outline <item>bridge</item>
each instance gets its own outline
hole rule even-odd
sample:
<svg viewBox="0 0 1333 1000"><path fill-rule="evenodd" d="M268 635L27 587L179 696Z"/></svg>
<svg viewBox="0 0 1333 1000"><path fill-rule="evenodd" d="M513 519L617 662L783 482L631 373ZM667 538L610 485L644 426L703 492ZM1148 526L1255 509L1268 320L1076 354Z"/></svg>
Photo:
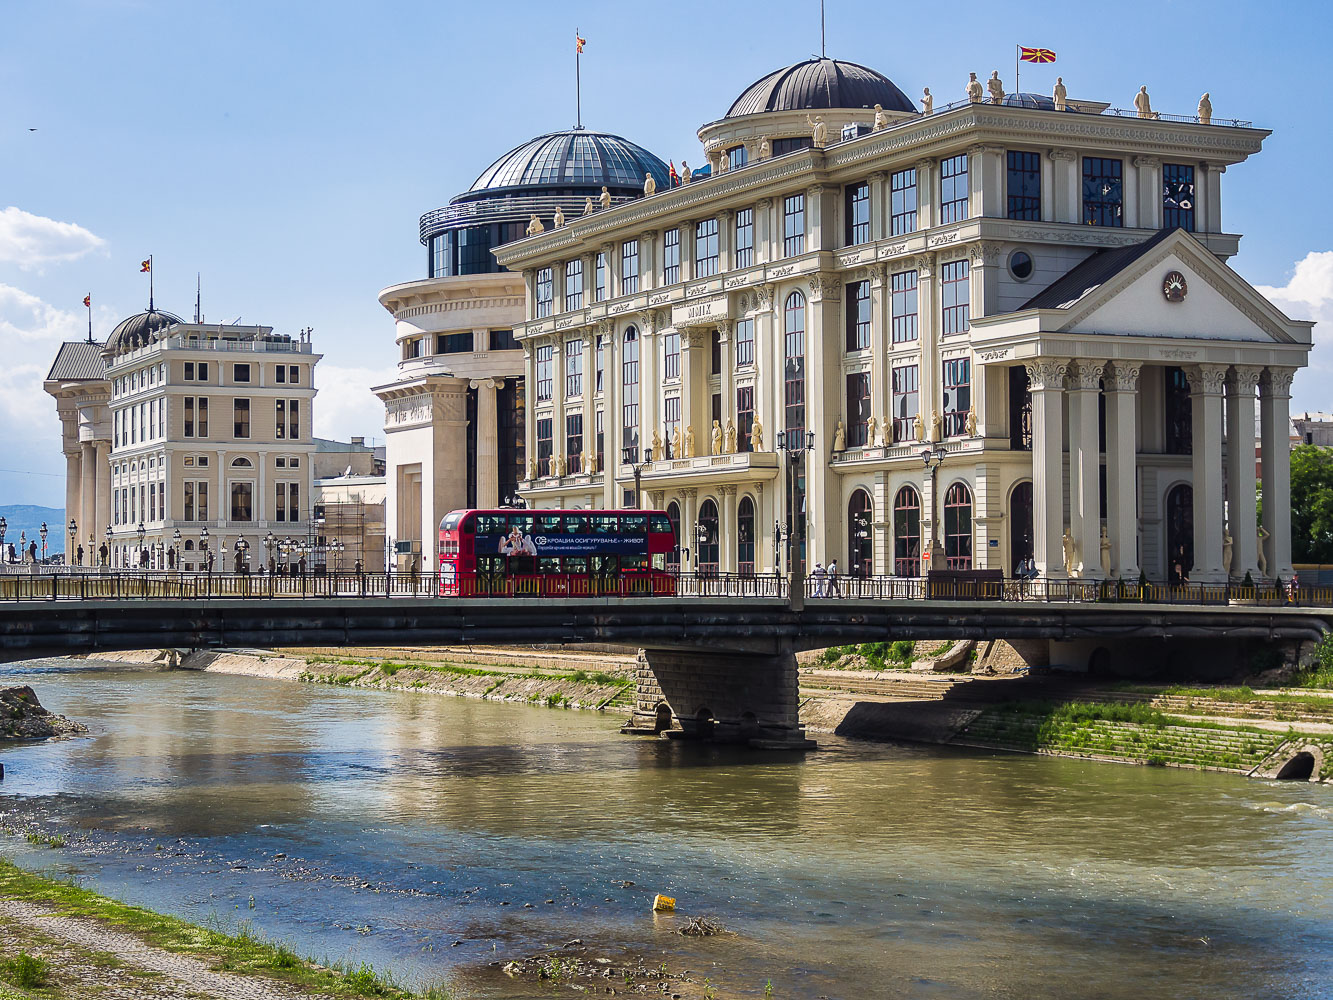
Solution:
<svg viewBox="0 0 1333 1000"><path fill-rule="evenodd" d="M682 580L678 597L645 597L596 594L440 598L428 596L437 580L384 578L269 580L241 577L187 581L145 577L47 578L0 579L0 635L0 655L9 659L147 648L204 648L286 646L624 644L644 649L636 717L650 727L665 704L687 734L749 740L760 745L805 745L798 717L797 651L881 641L947 639L1042 639L1058 645L1070 659L1086 661L1100 648L1130 659L1174 660L1189 651L1207 658L1237 657L1258 646L1297 646L1333 631L1333 600L1316 591L1132 588L1069 584L1006 586L980 599L976 593L932 594L925 581L896 581L892 589L843 585L833 598L810 586L803 601L793 602L774 578Z"/></svg>

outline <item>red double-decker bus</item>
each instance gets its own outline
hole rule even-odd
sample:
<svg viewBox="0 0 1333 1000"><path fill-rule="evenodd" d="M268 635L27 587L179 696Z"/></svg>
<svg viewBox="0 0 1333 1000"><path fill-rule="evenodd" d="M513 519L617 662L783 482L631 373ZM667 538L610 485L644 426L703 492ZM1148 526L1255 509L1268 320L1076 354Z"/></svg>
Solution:
<svg viewBox="0 0 1333 1000"><path fill-rule="evenodd" d="M440 593L445 596L674 595L676 578L667 569L668 559L677 543L670 520L665 512L637 510L453 510L440 521Z"/></svg>

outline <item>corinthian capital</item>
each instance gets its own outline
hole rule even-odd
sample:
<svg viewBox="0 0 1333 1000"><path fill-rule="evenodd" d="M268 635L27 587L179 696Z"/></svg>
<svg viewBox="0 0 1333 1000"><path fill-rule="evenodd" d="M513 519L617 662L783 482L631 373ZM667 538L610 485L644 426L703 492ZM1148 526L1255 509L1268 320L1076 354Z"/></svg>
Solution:
<svg viewBox="0 0 1333 1000"><path fill-rule="evenodd" d="M1064 388L1065 379L1069 372L1070 362L1064 359L1046 358L1040 358L1024 363L1029 380L1030 390L1058 390Z"/></svg>
<svg viewBox="0 0 1333 1000"><path fill-rule="evenodd" d="M1222 393L1228 369L1227 365L1209 364L1197 364L1184 367L1185 373L1193 394L1212 395Z"/></svg>
<svg viewBox="0 0 1333 1000"><path fill-rule="evenodd" d="M1088 360L1083 360L1069 367L1070 390L1099 390L1106 368L1106 363L1102 361Z"/></svg>
<svg viewBox="0 0 1333 1000"><path fill-rule="evenodd" d="M1290 395L1290 387L1296 373L1296 369L1268 367L1260 383L1260 390L1262 395L1281 397Z"/></svg>
<svg viewBox="0 0 1333 1000"><path fill-rule="evenodd" d="M1256 388L1259 384L1263 374L1263 368L1259 366L1247 366L1240 365L1232 367L1227 382L1227 392L1239 395L1253 395Z"/></svg>
<svg viewBox="0 0 1333 1000"><path fill-rule="evenodd" d="M1106 389L1110 391L1135 391L1138 387L1141 371L1141 364L1134 362L1117 362L1112 365L1108 366L1103 377Z"/></svg>

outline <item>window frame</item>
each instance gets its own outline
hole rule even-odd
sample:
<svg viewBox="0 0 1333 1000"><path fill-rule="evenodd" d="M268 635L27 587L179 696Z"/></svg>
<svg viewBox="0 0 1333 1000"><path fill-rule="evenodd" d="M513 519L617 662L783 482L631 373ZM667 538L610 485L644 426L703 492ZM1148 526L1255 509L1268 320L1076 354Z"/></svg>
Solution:
<svg viewBox="0 0 1333 1000"><path fill-rule="evenodd" d="M636 294L640 287L639 264L639 239L623 240L621 249L620 295Z"/></svg>
<svg viewBox="0 0 1333 1000"><path fill-rule="evenodd" d="M803 192L783 197L783 258L798 256L804 253L806 244L805 195Z"/></svg>
<svg viewBox="0 0 1333 1000"><path fill-rule="evenodd" d="M965 152L954 156L942 158L940 162L939 198L939 225L945 225L967 220L969 216L969 207L970 185L968 156Z"/></svg>
<svg viewBox="0 0 1333 1000"><path fill-rule="evenodd" d="M967 258L945 262L939 266L941 305L941 335L947 337L965 334L970 330L970 264Z"/></svg>
<svg viewBox="0 0 1333 1000"><path fill-rule="evenodd" d="M1041 221L1041 157L1039 153L1025 150L1006 150L1006 216L1009 220L1024 221Z"/></svg>
<svg viewBox="0 0 1333 1000"><path fill-rule="evenodd" d="M844 189L844 238L846 247L871 242L871 231L870 186L867 180L846 185Z"/></svg>
<svg viewBox="0 0 1333 1000"><path fill-rule="evenodd" d="M565 267L564 298L564 312L573 311L583 307L583 262L581 258L576 258L566 262Z"/></svg>
<svg viewBox="0 0 1333 1000"><path fill-rule="evenodd" d="M870 349L872 336L872 317L870 280L862 280L846 283L844 299L845 329L845 352L852 353Z"/></svg>
<svg viewBox="0 0 1333 1000"><path fill-rule="evenodd" d="M677 227L664 231L663 236L662 274L663 286L676 284L680 282L680 265L681 255L680 250L681 230Z"/></svg>
<svg viewBox="0 0 1333 1000"><path fill-rule="evenodd" d="M720 245L718 219L715 217L695 222L694 278L712 277L719 273L720 265Z"/></svg>
<svg viewBox="0 0 1333 1000"><path fill-rule="evenodd" d="M1082 160L1082 220L1085 225L1115 228L1124 228L1124 179L1123 160L1119 158L1084 156ZM1108 181L1114 181L1114 189L1118 197L1111 198L1105 189ZM1103 189L1102 193L1090 198L1089 194L1100 180ZM1110 165L1114 165L1114 171L1106 172Z"/></svg>
<svg viewBox="0 0 1333 1000"><path fill-rule="evenodd" d="M536 312L537 319L551 316L553 308L553 267L548 267L537 269L534 280L534 289Z"/></svg>
<svg viewBox="0 0 1333 1000"><path fill-rule="evenodd" d="M748 268L754 264L754 208L743 208L736 211L734 227L733 258L734 256L733 269Z"/></svg>

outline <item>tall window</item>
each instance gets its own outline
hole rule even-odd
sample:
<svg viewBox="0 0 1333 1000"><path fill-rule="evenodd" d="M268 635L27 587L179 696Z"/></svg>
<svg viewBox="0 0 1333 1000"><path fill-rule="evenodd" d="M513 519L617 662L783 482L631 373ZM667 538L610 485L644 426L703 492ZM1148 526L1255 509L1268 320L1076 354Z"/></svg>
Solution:
<svg viewBox="0 0 1333 1000"><path fill-rule="evenodd" d="M583 263L581 259L566 261L565 272L564 307L565 311L580 309L583 305Z"/></svg>
<svg viewBox="0 0 1333 1000"><path fill-rule="evenodd" d="M663 267L662 272L664 285L676 284L680 279L680 229L674 229L665 231L663 241Z"/></svg>
<svg viewBox="0 0 1333 1000"><path fill-rule="evenodd" d="M234 428L233 437L240 439L248 439L250 435L250 399L235 399L233 405Z"/></svg>
<svg viewBox="0 0 1333 1000"><path fill-rule="evenodd" d="M286 434L286 401L279 398L276 402L276 417L275 426L277 439L284 439Z"/></svg>
<svg viewBox="0 0 1333 1000"><path fill-rule="evenodd" d="M600 471L604 469L604 444L605 440L604 427L604 410L598 409L595 414L595 448L597 467Z"/></svg>
<svg viewBox="0 0 1333 1000"><path fill-rule="evenodd" d="M665 445L667 458L680 458L684 456L676 454L674 445L675 435L680 426L681 400L679 396L669 396L664 399L664 429L666 438Z"/></svg>
<svg viewBox="0 0 1333 1000"><path fill-rule="evenodd" d="M676 379L680 377L681 346L679 330L673 328L666 332L662 336L664 354L663 373L664 379Z"/></svg>
<svg viewBox="0 0 1333 1000"><path fill-rule="evenodd" d="M716 275L719 270L719 249L718 224L716 218L697 222L695 228L695 266L694 277L699 278Z"/></svg>
<svg viewBox="0 0 1333 1000"><path fill-rule="evenodd" d="M630 327L625 331L622 365L623 398L622 403L622 460L631 463L637 462L639 455L639 344L636 328Z"/></svg>
<svg viewBox="0 0 1333 1000"><path fill-rule="evenodd" d="M748 208L737 210L735 218L735 245L734 250L735 256L734 269L747 268L753 264L754 230L754 220L753 209Z"/></svg>
<svg viewBox="0 0 1333 1000"><path fill-rule="evenodd" d="M552 474L551 461L553 452L552 429L552 420L549 416L536 420L536 432L538 475L543 477Z"/></svg>
<svg viewBox="0 0 1333 1000"><path fill-rule="evenodd" d="M895 172L891 176L891 235L902 235L916 232L918 203L917 184L917 173L915 167Z"/></svg>
<svg viewBox="0 0 1333 1000"><path fill-rule="evenodd" d="M916 440L915 420L919 412L919 368L917 364L895 366L891 371L892 409L892 433L894 442L906 442Z"/></svg>
<svg viewBox="0 0 1333 1000"><path fill-rule="evenodd" d="M870 241L870 198L869 183L847 185L845 189L845 245L855 245Z"/></svg>
<svg viewBox="0 0 1333 1000"><path fill-rule="evenodd" d="M195 399L191 397L184 397L183 426L183 437L195 437ZM117 440L119 437L119 424L120 412L117 412Z"/></svg>
<svg viewBox="0 0 1333 1000"><path fill-rule="evenodd" d="M917 274L915 270L893 273L890 278L891 336L894 344L916 341L919 335L918 318L918 297Z"/></svg>
<svg viewBox="0 0 1333 1000"><path fill-rule="evenodd" d="M1165 396L1164 405L1166 454L1192 455L1192 409L1188 379L1183 369L1175 366L1165 368Z"/></svg>
<svg viewBox="0 0 1333 1000"><path fill-rule="evenodd" d="M604 390L605 356L605 338L598 336L595 348L595 393L600 396Z"/></svg>
<svg viewBox="0 0 1333 1000"><path fill-rule="evenodd" d="M535 349L536 383L536 401L547 401L553 399L553 345L548 343L539 346Z"/></svg>
<svg viewBox="0 0 1333 1000"><path fill-rule="evenodd" d="M804 379L805 357L805 299L801 292L792 292L785 301L784 380L784 427L787 431L803 432L805 427L805 391Z"/></svg>
<svg viewBox="0 0 1333 1000"><path fill-rule="evenodd" d="M846 379L847 408L846 443L848 447L864 447L868 440L868 423L871 413L871 399L870 376L867 372L847 374Z"/></svg>
<svg viewBox="0 0 1333 1000"><path fill-rule="evenodd" d="M714 330L710 335L710 375L720 375L722 369L721 334L719 330Z"/></svg>
<svg viewBox="0 0 1333 1000"><path fill-rule="evenodd" d="M299 440L300 436L300 401L294 399L288 401L288 440Z"/></svg>
<svg viewBox="0 0 1333 1000"><path fill-rule="evenodd" d="M607 277L607 267L606 256L605 252L598 252L595 259L594 278L594 302L600 302L606 299Z"/></svg>
<svg viewBox="0 0 1333 1000"><path fill-rule="evenodd" d="M947 262L940 268L943 335L949 335L967 332L970 327L970 294L969 263L965 260Z"/></svg>
<svg viewBox="0 0 1333 1000"><path fill-rule="evenodd" d="M810 135L794 137L783 137L774 140L772 144L772 156L777 157L792 152L813 147L813 139Z"/></svg>
<svg viewBox="0 0 1333 1000"><path fill-rule="evenodd" d="M1007 217L1012 220L1040 221L1041 181L1040 154L1032 152L1010 150L1007 154Z"/></svg>
<svg viewBox="0 0 1333 1000"><path fill-rule="evenodd" d="M942 429L945 436L960 436L966 433L967 415L971 407L970 378L970 358L957 358L944 361L943 372Z"/></svg>
<svg viewBox="0 0 1333 1000"><path fill-rule="evenodd" d="M968 198L969 192L968 169L968 158L965 153L941 160L940 193L940 225L966 220L968 216Z"/></svg>
<svg viewBox="0 0 1333 1000"><path fill-rule="evenodd" d="M735 321L735 364L737 368L751 366L754 362L754 321L751 317Z"/></svg>
<svg viewBox="0 0 1333 1000"><path fill-rule="evenodd" d="M737 570L740 575L753 575L755 568L755 509L753 500L748 495L743 497L738 504L737 525Z"/></svg>
<svg viewBox="0 0 1333 1000"><path fill-rule="evenodd" d="M754 416L754 386L741 386L736 388L737 436L737 449L741 452L751 452L751 439Z"/></svg>
<svg viewBox="0 0 1333 1000"><path fill-rule="evenodd" d="M1095 157L1083 157L1083 222L1088 225L1119 227L1123 226L1123 165L1121 160Z"/></svg>
<svg viewBox="0 0 1333 1000"><path fill-rule="evenodd" d="M798 194L784 198L784 257L790 257L805 253L805 194Z"/></svg>
<svg viewBox="0 0 1333 1000"><path fill-rule="evenodd" d="M197 432L196 436L200 438L205 438L209 435L208 424L208 397L199 397L197 401L197 408L198 416L196 428Z"/></svg>
<svg viewBox="0 0 1333 1000"><path fill-rule="evenodd" d="M1163 167L1163 228L1170 229L1179 227L1191 232L1195 230L1195 192L1194 169L1193 165L1165 163Z"/></svg>
<svg viewBox="0 0 1333 1000"><path fill-rule="evenodd" d="M1032 401L1029 378L1024 366L1016 365L1008 369L1009 407L1010 449L1017 451L1031 451L1033 444L1032 417Z"/></svg>
<svg viewBox="0 0 1333 1000"><path fill-rule="evenodd" d="M847 288L845 313L846 331L845 345L847 352L868 349L871 343L871 316L870 283L867 279L859 282L848 283Z"/></svg>
<svg viewBox="0 0 1333 1000"><path fill-rule="evenodd" d="M538 269L536 276L536 313L538 318L545 317L551 315L553 304L553 272L551 267Z"/></svg>
<svg viewBox="0 0 1333 1000"><path fill-rule="evenodd" d="M624 295L636 293L639 288L639 245L638 240L629 240L622 243L621 264L621 294Z"/></svg>
<svg viewBox="0 0 1333 1000"><path fill-rule="evenodd" d="M253 513L252 502L252 485L248 483L232 483L231 488L231 520L239 522L251 522Z"/></svg>
<svg viewBox="0 0 1333 1000"><path fill-rule="evenodd" d="M972 496L967 486L960 482L950 486L946 492L944 502L944 537L947 569L967 570L972 568Z"/></svg>
<svg viewBox="0 0 1333 1000"><path fill-rule="evenodd" d="M921 575L921 528L920 524L921 506L919 494L913 486L903 486L896 495L894 503L894 574L901 577L917 577Z"/></svg>
<svg viewBox="0 0 1333 1000"><path fill-rule="evenodd" d="M748 164L748 149L743 145L738 145L728 150L731 169L737 169Z"/></svg>
<svg viewBox="0 0 1333 1000"><path fill-rule="evenodd" d="M582 368L583 344L580 339L566 341L564 349L565 353L565 374L566 380L565 393L567 397L576 397L582 395Z"/></svg>
<svg viewBox="0 0 1333 1000"><path fill-rule="evenodd" d="M570 474L577 474L581 467L582 440L583 426L582 428L583 415L580 411L566 415L566 445L567 469Z"/></svg>

